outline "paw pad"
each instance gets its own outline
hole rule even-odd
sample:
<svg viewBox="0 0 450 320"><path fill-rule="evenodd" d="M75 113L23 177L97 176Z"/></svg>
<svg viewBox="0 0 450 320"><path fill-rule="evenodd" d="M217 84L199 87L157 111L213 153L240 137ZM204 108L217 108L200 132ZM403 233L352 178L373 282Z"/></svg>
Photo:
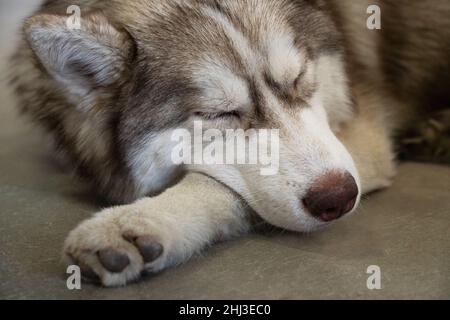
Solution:
<svg viewBox="0 0 450 320"><path fill-rule="evenodd" d="M154 261L162 255L163 251L163 246L152 237L150 236L145 236L135 237L127 235L124 238L131 242L136 246L144 260L144 263L149 263Z"/></svg>
<svg viewBox="0 0 450 320"><path fill-rule="evenodd" d="M99 250L98 254L99 260L105 269L113 273L119 273L123 271L129 264L130 260L127 254L123 253L111 248Z"/></svg>

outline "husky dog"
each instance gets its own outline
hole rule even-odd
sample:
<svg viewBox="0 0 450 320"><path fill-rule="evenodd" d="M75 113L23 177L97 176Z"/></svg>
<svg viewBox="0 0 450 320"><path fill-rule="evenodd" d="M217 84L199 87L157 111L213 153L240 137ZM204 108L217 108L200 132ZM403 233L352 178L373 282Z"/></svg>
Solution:
<svg viewBox="0 0 450 320"><path fill-rule="evenodd" d="M332 1L312 0L49 0L23 24L23 40L12 61L14 68L12 82L18 92L21 109L44 127L56 146L56 151L66 159L78 176L91 183L97 192L120 205L103 211L73 229L65 242L64 255L70 264L78 264L86 278L96 279L106 286L123 285L139 278L144 271L156 272L183 262L212 243L249 232L258 217L271 225L298 232L310 232L324 227L355 210L362 194L389 186L395 173L394 134L429 111L429 105L449 106L450 60L450 1L441 0L408 1L404 0L338 0ZM224 165L175 165L171 159L171 134L178 128L192 129L194 121L201 121L206 128L225 129L271 128L279 130L279 173L271 176L261 176L258 166ZM381 30L369 30L367 8L374 3L381 9ZM81 11L78 29L69 26L67 10L70 5L78 5Z"/></svg>

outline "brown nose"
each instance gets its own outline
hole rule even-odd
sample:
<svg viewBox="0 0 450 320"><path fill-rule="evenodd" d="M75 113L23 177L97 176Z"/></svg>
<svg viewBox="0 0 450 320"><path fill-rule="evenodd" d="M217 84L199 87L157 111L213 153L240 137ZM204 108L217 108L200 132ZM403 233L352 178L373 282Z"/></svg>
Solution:
<svg viewBox="0 0 450 320"><path fill-rule="evenodd" d="M322 176L314 182L303 200L303 204L313 216L323 221L328 222L339 218L349 212L354 208L358 194L358 188L355 180L351 174L347 172L332 171Z"/></svg>

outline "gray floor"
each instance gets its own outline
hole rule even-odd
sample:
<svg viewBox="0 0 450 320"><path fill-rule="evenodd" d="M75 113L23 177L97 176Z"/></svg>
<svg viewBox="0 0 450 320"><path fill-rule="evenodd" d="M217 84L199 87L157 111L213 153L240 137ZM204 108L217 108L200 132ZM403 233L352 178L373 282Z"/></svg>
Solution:
<svg viewBox="0 0 450 320"><path fill-rule="evenodd" d="M66 286L64 269L59 260L62 242L69 230L82 220L100 208L101 204L87 194L50 160L41 140L34 130L15 115L13 97L2 82L0 91L0 298L95 299L140 298L155 299L166 298L207 299L216 298L233 299L244 298L257 299L355 298L359 299L404 298L450 298L450 168L430 165L403 164L394 185L390 190L371 195L364 201L358 214L339 223L329 230L307 236L287 233L266 235L255 235L216 246L206 253L184 265L125 288L106 289L84 284L81 291L69 291ZM2 0L0 4L0 69L8 66L4 58L13 45L13 35L19 19L24 13L23 7L36 2L31 0L12 1ZM381 269L382 290L370 291L366 285L366 268L371 265L378 265Z"/></svg>

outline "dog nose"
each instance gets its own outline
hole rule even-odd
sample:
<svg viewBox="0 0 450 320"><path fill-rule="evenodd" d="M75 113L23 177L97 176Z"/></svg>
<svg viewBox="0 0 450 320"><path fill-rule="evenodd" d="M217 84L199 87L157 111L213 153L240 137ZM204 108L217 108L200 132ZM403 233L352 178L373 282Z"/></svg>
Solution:
<svg viewBox="0 0 450 320"><path fill-rule="evenodd" d="M307 193L303 200L303 204L313 216L323 221L328 222L339 218L352 210L355 206L358 194L358 188L355 180L349 172L332 171L322 176L315 181Z"/></svg>

